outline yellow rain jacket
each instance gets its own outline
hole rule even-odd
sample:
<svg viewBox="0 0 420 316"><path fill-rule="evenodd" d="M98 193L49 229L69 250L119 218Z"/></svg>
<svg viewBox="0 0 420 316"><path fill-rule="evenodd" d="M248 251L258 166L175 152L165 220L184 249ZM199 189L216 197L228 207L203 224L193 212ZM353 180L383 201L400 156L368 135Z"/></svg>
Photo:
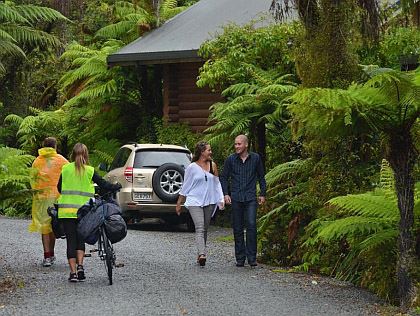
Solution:
<svg viewBox="0 0 420 316"><path fill-rule="evenodd" d="M38 232L42 234L48 234L52 232L51 223L51 219L47 212L47 208L57 201L60 194L57 189L57 186L63 165L67 164L69 162L64 157L57 153L54 148L46 147L38 150L39 155L33 163L32 167L38 170L37 176L32 186L33 189L39 190L33 198L32 207L32 221L28 228L30 232Z"/></svg>

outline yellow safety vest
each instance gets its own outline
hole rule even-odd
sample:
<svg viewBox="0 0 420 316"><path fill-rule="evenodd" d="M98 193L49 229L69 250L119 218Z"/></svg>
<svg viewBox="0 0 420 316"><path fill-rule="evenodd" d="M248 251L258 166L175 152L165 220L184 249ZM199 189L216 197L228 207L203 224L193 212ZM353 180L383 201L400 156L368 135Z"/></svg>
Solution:
<svg viewBox="0 0 420 316"><path fill-rule="evenodd" d="M61 174L62 179L61 194L58 200L58 218L77 218L77 210L84 204L89 201L90 198L94 196L94 188L92 180L94 172L94 168L90 166L85 166L84 171L80 174L76 173L75 162L63 166Z"/></svg>

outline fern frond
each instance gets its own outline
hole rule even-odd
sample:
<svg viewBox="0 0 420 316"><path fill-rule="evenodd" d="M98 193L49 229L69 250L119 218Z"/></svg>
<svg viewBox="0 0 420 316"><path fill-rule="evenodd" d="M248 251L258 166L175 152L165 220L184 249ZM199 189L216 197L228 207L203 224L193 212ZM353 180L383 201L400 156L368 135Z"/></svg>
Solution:
<svg viewBox="0 0 420 316"><path fill-rule="evenodd" d="M370 234L375 233L384 229L392 227L396 223L391 222L387 219L379 218L363 218L359 216L351 216L344 218L335 220L330 222L326 222L319 230L317 234L317 238L325 241L338 240L345 237L352 236L361 236Z"/></svg>
<svg viewBox="0 0 420 316"><path fill-rule="evenodd" d="M390 229L386 229L379 231L372 235L367 238L361 242L359 247L360 249L360 254L362 255L370 251L375 250L380 251L382 247L387 247L390 245L396 245L396 241L398 236L398 230L394 227Z"/></svg>
<svg viewBox="0 0 420 316"><path fill-rule="evenodd" d="M399 219L399 215L396 196L392 199L385 195L386 190L377 189L373 192L369 192L362 194L349 195L336 197L328 201L328 203L335 206L349 215L356 215L375 218L386 218L389 220L397 221Z"/></svg>
<svg viewBox="0 0 420 316"><path fill-rule="evenodd" d="M29 5L23 5L15 6L14 9L24 18L31 23L39 22L41 21L50 23L58 20L62 20L67 22L71 21L59 12L55 10L48 7L37 6L28 4Z"/></svg>
<svg viewBox="0 0 420 316"><path fill-rule="evenodd" d="M5 123L10 123L18 125L20 125L23 120L23 118L18 115L14 114L10 114L6 116L4 120Z"/></svg>
<svg viewBox="0 0 420 316"><path fill-rule="evenodd" d="M271 169L266 175L266 181L268 186L281 182L289 180L291 178L296 177L296 175L305 170L309 167L311 163L311 159L298 159L278 165Z"/></svg>
<svg viewBox="0 0 420 316"><path fill-rule="evenodd" d="M128 20L123 20L125 21L121 21L114 24L108 25L102 28L96 32L95 36L105 38L119 38L132 29L137 25L137 19L136 21Z"/></svg>
<svg viewBox="0 0 420 316"><path fill-rule="evenodd" d="M60 41L57 37L46 32L34 29L29 26L3 26L2 28L13 37L16 42L22 45L25 44L44 47L50 46L55 47L59 47L62 45Z"/></svg>
<svg viewBox="0 0 420 316"><path fill-rule="evenodd" d="M0 51L0 56L3 56L8 55L14 57L24 57L26 56L23 50L17 45L10 41L4 40L0 40L0 46L2 49L1 53Z"/></svg>
<svg viewBox="0 0 420 316"><path fill-rule="evenodd" d="M5 21L10 22L8 23L22 24L26 24L30 22L23 16L22 16L16 8L16 6L12 6L3 2L0 2L0 21L4 22Z"/></svg>

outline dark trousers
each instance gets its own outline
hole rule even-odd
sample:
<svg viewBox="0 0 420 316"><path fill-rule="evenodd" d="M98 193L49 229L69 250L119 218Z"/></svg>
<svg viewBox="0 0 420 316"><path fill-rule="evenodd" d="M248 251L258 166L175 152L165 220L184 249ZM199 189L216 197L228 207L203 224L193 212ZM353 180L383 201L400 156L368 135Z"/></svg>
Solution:
<svg viewBox="0 0 420 316"><path fill-rule="evenodd" d="M59 219L62 221L67 243L67 259L76 258L77 249L78 250L86 251L85 250L85 244L83 240L78 236L77 231L77 219Z"/></svg>
<svg viewBox="0 0 420 316"><path fill-rule="evenodd" d="M256 262L257 246L256 214L257 206L257 201L253 200L244 202L233 201L232 202L232 225L234 234L235 246L235 253L236 261L242 263L243 263L247 257L248 263ZM244 239L244 226L246 229L246 242Z"/></svg>

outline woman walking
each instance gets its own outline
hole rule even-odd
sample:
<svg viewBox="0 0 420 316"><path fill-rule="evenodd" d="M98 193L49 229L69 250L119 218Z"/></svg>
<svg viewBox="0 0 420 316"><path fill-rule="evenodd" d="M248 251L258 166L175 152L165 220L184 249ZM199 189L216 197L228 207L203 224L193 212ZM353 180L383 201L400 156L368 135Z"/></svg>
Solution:
<svg viewBox="0 0 420 316"><path fill-rule="evenodd" d="M32 221L28 228L30 232L37 232L41 234L44 253L44 258L42 263L44 267L49 267L54 263L55 259L54 251L56 238L52 230L51 223L51 218L47 212L48 207L52 206L56 203L59 196L57 189L57 185L63 165L69 163L63 156L57 153L57 140L53 137L46 137L43 142L43 147L38 150L39 155L32 164L33 168L37 170L37 174L34 182L31 187L37 191L33 198L32 207Z"/></svg>
<svg viewBox="0 0 420 316"><path fill-rule="evenodd" d="M197 261L201 266L205 266L207 251L207 233L212 214L217 206L222 210L224 207L224 199L220 182L218 176L217 166L211 159L212 153L210 145L207 142L201 141L196 145L192 162L185 170L184 178L184 182L177 202L176 209L177 214L180 215L181 211L181 205L184 201L184 206L188 209L195 226L195 236L198 255Z"/></svg>
<svg viewBox="0 0 420 316"><path fill-rule="evenodd" d="M83 261L85 250L85 242L77 235L77 213L78 209L92 198L95 192L93 183L95 183L102 189L108 191L116 191L121 188L121 184L112 184L106 181L95 172L93 167L88 165L88 149L83 143L77 143L74 147L71 156L72 163L67 164L63 167L57 187L61 195L58 201L58 217L63 223L67 244L67 256L70 269L70 273L69 282L85 281L85 277Z"/></svg>

